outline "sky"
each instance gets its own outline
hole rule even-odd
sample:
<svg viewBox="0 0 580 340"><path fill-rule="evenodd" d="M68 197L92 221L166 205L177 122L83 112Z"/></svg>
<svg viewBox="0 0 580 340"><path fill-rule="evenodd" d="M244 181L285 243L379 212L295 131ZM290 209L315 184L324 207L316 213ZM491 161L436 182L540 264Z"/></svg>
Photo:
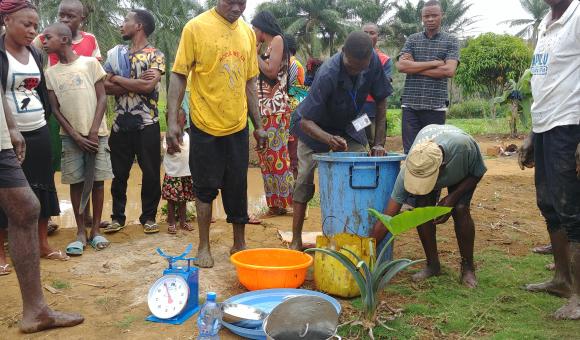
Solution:
<svg viewBox="0 0 580 340"><path fill-rule="evenodd" d="M472 26L467 35L478 35L485 32L504 33L509 33L513 34L519 31L518 28L510 28L505 24L500 24L500 22L507 20L528 18L527 13L521 8L519 0L467 0L473 4L468 15L478 17L478 22ZM268 1L260 0L247 0L247 8L245 14L246 18L252 18L256 5ZM419 0L410 0L416 3ZM398 1L403 2L403 0Z"/></svg>

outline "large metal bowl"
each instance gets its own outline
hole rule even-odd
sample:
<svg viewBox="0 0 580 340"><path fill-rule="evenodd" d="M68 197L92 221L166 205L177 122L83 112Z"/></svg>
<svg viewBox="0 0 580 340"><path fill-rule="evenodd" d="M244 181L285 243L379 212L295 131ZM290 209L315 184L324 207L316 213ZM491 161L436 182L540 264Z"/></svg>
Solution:
<svg viewBox="0 0 580 340"><path fill-rule="evenodd" d="M283 302L273 309L264 322L263 327L268 340L323 340L335 338L340 339L336 334L339 316L334 306L325 299L314 296L297 296L289 299Z"/></svg>
<svg viewBox="0 0 580 340"><path fill-rule="evenodd" d="M228 323L233 324L239 327L255 329L261 327L264 319L266 318L268 314L254 307L242 304L226 303L222 305L222 310L223 314L222 317L223 321Z"/></svg>

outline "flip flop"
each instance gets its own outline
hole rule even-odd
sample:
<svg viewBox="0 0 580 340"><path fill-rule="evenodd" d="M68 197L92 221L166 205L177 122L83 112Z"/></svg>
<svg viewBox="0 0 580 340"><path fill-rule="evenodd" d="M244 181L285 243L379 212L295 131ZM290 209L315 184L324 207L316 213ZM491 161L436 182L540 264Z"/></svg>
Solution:
<svg viewBox="0 0 580 340"><path fill-rule="evenodd" d="M169 225L168 228L168 233L173 235L177 233L177 229L176 225Z"/></svg>
<svg viewBox="0 0 580 340"><path fill-rule="evenodd" d="M106 249L110 244L110 242L104 237L100 235L98 235L89 240L90 245L96 250L99 251Z"/></svg>
<svg viewBox="0 0 580 340"><path fill-rule="evenodd" d="M71 258L65 254L60 250L59 250L48 253L50 254L41 257L44 259L53 260L66 261L67 261Z"/></svg>
<svg viewBox="0 0 580 340"><path fill-rule="evenodd" d="M180 225L180 228L187 231L194 231L194 227L189 225L190 224L185 223L184 225Z"/></svg>
<svg viewBox="0 0 580 340"><path fill-rule="evenodd" d="M254 215L250 216L250 217L248 221L248 224L255 225L260 225L262 222L259 218Z"/></svg>
<svg viewBox="0 0 580 340"><path fill-rule="evenodd" d="M0 265L0 276L4 276L10 274L12 271L9 264L3 264L5 265Z"/></svg>
<svg viewBox="0 0 580 340"><path fill-rule="evenodd" d="M107 234L114 233L115 233L123 229L125 227L116 221L114 221L106 227L104 228L103 232Z"/></svg>
<svg viewBox="0 0 580 340"><path fill-rule="evenodd" d="M143 229L145 234L152 234L157 233L160 231L158 225L154 222L150 223L146 223L143 225Z"/></svg>
<svg viewBox="0 0 580 340"><path fill-rule="evenodd" d="M85 245L80 241L77 240L70 243L69 244L66 249L66 253L67 255L76 256L82 256L84 251Z"/></svg>

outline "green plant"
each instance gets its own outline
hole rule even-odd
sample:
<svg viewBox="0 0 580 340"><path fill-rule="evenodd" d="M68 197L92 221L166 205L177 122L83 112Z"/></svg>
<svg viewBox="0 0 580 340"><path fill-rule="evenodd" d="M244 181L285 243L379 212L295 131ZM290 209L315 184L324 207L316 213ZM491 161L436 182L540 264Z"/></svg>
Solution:
<svg viewBox="0 0 580 340"><path fill-rule="evenodd" d="M470 99L456 104L452 104L449 108L448 113L448 118L459 119L485 118L490 116L491 110L491 106L489 101L481 99Z"/></svg>
<svg viewBox="0 0 580 340"><path fill-rule="evenodd" d="M397 236L435 218L449 213L452 208L444 207L426 207L407 211L393 217L382 214L373 209L369 209L369 213L375 217L385 225L392 235L376 259L372 240L370 241L371 257L370 263L363 262L360 257L350 250L345 248L335 250L322 248L315 248L307 249L306 252L319 252L335 258L351 273L361 293L363 320L349 323L353 325L358 324L369 330L369 336L374 339L372 328L378 323L386 327L382 321L377 318L377 309L379 305L378 295L386 288L391 280L400 272L410 266L422 261L422 260L413 261L408 259L400 259L377 263L377 259L382 259L388 247ZM356 263L340 251L341 249L353 257Z"/></svg>
<svg viewBox="0 0 580 340"><path fill-rule="evenodd" d="M56 289L62 290L71 288L71 283L67 281L63 281L58 279L56 279L51 282L51 286Z"/></svg>
<svg viewBox="0 0 580 340"><path fill-rule="evenodd" d="M517 135L517 120L520 119L523 126L528 127L531 119L531 109L533 98L531 88L531 80L532 76L530 68L524 72L517 82L511 78L509 81L509 87L505 90L501 96L494 98L494 103L501 107L505 106L509 106L510 110L510 128L511 136L514 137Z"/></svg>

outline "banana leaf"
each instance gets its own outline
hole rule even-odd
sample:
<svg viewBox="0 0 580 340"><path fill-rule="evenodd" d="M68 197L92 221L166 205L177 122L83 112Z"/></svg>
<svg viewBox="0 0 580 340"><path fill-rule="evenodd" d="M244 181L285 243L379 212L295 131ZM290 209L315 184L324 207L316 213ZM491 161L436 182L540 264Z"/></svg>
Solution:
<svg viewBox="0 0 580 340"><path fill-rule="evenodd" d="M378 289L375 291L382 291L395 275L406 268L415 264L424 261L422 260L413 261L407 260L410 262L402 262L398 263L394 266L381 277L379 282L378 285Z"/></svg>
<svg viewBox="0 0 580 340"><path fill-rule="evenodd" d="M370 213L384 224L392 235L395 237L422 224L449 213L452 211L452 207L424 207L422 208L416 208L410 211L406 211L391 218L373 209L367 209Z"/></svg>

